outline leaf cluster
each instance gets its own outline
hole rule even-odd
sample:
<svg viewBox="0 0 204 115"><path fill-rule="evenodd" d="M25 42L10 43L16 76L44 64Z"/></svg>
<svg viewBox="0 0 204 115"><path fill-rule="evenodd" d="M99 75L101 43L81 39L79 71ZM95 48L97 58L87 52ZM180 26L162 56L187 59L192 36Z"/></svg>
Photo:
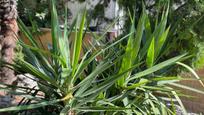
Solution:
<svg viewBox="0 0 204 115"><path fill-rule="evenodd" d="M180 99L183 95L171 86L187 89L199 93L204 94L202 90L198 90L190 87L181 85L176 81L185 80L189 80L178 76L169 76L166 73L176 66L181 66L187 69L195 75L195 79L203 84L198 75L188 66L182 62L189 57L186 53L181 55L175 56L171 58L163 58L167 49L168 38L170 27L167 25L168 21L169 8L167 5L162 11L162 15L159 21L155 23L153 29L149 16L143 6L143 9L140 18L136 21L135 15L129 15L131 21L131 25L128 34L117 38L112 42L105 41L105 36L111 26L109 26L104 33L98 34L90 32L93 38L89 42L91 47L86 47L83 41L85 40L87 17L86 19L87 12L83 11L75 20L70 28L67 27L67 14L65 20L64 29L60 29L58 15L55 4L55 0L51 0L51 8L52 46L50 50L43 50L40 44L36 40L24 23L19 18L19 27L21 31L28 39L31 45L27 45L22 40L18 43L23 47L24 59L16 58L14 65L1 61L2 65L12 68L17 72L21 74L28 73L35 78L31 80L37 81L39 89L33 88L21 87L4 84L1 84L7 87L1 87L1 90L11 92L10 88L14 86L17 90L11 93L23 97L18 106L5 108L1 108L0 112L10 112L17 111L17 113L25 113L26 110L34 110L40 113L47 114L58 114L62 115L73 114L135 114L139 115L146 114L162 114L167 115L176 114L175 104L179 104L182 108L182 112L186 115L186 111ZM72 40L71 33L75 34ZM66 15L68 10L65 10ZM39 96L39 93L44 94Z"/></svg>

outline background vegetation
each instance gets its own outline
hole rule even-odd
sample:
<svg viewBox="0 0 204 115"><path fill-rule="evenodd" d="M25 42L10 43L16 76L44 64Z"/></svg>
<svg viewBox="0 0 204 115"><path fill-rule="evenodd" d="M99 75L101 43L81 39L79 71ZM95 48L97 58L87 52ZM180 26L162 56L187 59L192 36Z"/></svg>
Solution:
<svg viewBox="0 0 204 115"><path fill-rule="evenodd" d="M190 64L195 68L202 68L204 63L203 58L204 58L203 45L203 34L204 36L203 29L204 25L203 24L204 5L204 1L200 0L170 0L170 9L168 19L168 23L171 27L169 35L170 40L171 44L167 46L168 50L166 53L166 57L170 57L187 52L193 55L191 59L187 60L189 65ZM38 0L37 2L25 0L21 0L19 6L19 11L21 19L28 25L30 24L29 18L34 19L34 23L38 24L38 26L43 27L50 27L50 11L48 6L49 2L45 0ZM168 0L144 0L144 4L153 21L157 21L161 15L161 10L165 7L163 7L168 1ZM124 0L117 0L118 3L121 9L122 7L128 16L128 10L132 13L135 12L136 23L139 19L142 9L142 1L138 0L132 0L128 1ZM98 5L96 5L94 10L90 12L93 14L91 17L100 18L104 18L104 8L109 4L110 0L101 0ZM57 8L61 18L62 20L64 16L63 9L63 3L68 1L60 0L62 1L58 1ZM127 15L126 18L124 29L122 29L124 33L127 33L129 28L130 22ZM36 4L34 5L25 5L27 4ZM29 12L30 17L26 15ZM39 6L37 8L31 6L35 6ZM154 28L154 24L152 24L152 28ZM80 0L79 0L79 2L85 2ZM69 12L67 16L71 15ZM104 20L110 21L111 20L105 19ZM22 3L24 5L22 8Z"/></svg>

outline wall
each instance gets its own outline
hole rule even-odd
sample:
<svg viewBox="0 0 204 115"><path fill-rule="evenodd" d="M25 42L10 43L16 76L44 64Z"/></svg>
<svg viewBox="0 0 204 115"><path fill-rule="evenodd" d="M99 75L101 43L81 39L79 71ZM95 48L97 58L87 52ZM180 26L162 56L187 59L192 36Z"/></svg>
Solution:
<svg viewBox="0 0 204 115"><path fill-rule="evenodd" d="M77 15L78 15L80 11L84 10L85 6L87 9L91 9L93 10L95 6L99 3L100 0L86 0L86 2L80 3L76 1L72 0L72 1L67 2L68 7L70 10L72 14L72 18L69 23L73 22L73 18L74 20ZM115 0L111 0L107 8L105 8L105 17L109 19L112 19L113 20L119 16L119 9L118 5ZM100 29L104 30L110 23L108 23L104 21L103 24L100 25ZM117 26L117 24L111 28L110 31L114 31L118 30L119 26ZM98 20L96 19L97 20L92 20L90 25L92 26L96 26L96 24Z"/></svg>

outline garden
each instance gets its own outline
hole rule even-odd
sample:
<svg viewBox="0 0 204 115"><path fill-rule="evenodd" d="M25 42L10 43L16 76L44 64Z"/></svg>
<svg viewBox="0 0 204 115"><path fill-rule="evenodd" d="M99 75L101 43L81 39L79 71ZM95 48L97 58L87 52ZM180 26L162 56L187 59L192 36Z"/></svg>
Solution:
<svg viewBox="0 0 204 115"><path fill-rule="evenodd" d="M204 75L204 0L0 0L0 115L108 115L200 115L204 114L204 85L203 81Z"/></svg>

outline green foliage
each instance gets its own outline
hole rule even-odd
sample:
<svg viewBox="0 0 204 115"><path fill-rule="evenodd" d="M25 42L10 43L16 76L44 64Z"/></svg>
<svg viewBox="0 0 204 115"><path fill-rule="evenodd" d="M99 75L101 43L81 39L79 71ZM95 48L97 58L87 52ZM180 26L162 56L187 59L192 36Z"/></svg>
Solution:
<svg viewBox="0 0 204 115"><path fill-rule="evenodd" d="M29 30L21 20L19 20L19 27L21 31L28 39L31 43L31 45L27 45L20 40L20 44L23 48L24 56L25 60L16 58L14 65L3 62L4 66L13 67L14 70L20 73L28 73L34 76L38 84L39 89L14 86L3 84L6 87L0 87L4 91L10 91L9 87L15 87L17 90L12 93L25 98L19 103L18 106L5 108L1 108L0 112L11 111L9 112L16 111L20 113L27 110L34 109L39 112L46 114L52 114L56 113L61 115L65 115L73 113L78 114L136 114L140 115L145 114L160 114L167 115L176 114L174 109L174 103L179 103L183 108L183 105L180 99L180 93L170 86L169 84L178 87L187 89L175 81L183 80L184 78L173 76L166 76L166 73L177 64L185 67L195 74L195 72L188 66L180 62L187 58L187 54L184 54L163 60L162 58L166 42L168 42L167 36L169 32L167 25L168 8L166 6L163 11L161 19L152 30L149 16L144 8L138 23L136 20L132 20L129 33L126 35L116 39L113 43L103 43L105 33L93 36L93 41L97 42L97 44L93 43L91 48L83 47L83 41L85 32L84 28L87 21L86 16L86 11L84 11L81 18L77 18L69 29L67 29L67 20L65 20L64 30L62 31L59 26L58 17L55 5L55 0L51 0L52 49L48 51L41 50L39 45L37 43ZM197 90L193 88L188 88L188 90L198 92L203 94L203 91ZM72 41L70 36L71 32L75 32L74 40ZM38 96L37 92L42 92L44 96ZM185 107L182 110L185 115ZM84 55L79 55L84 51ZM168 103L172 103L169 108ZM73 43L73 47L69 46ZM99 48L98 44L102 44ZM173 102L174 98L177 102ZM121 43L125 41L128 43Z"/></svg>
<svg viewBox="0 0 204 115"><path fill-rule="evenodd" d="M175 10L172 10L171 12L170 23L172 26L171 33L173 33L169 36L172 37L172 40L171 40L176 47L170 47L170 51L168 55L172 55L175 53L177 54L183 52L188 52L194 56L192 58L188 60L188 64L190 64L194 66L194 68L202 68L204 64L199 60L203 60L204 58L202 54L204 53L199 49L203 49L203 46L199 44L203 44L204 40L202 31L203 29L202 23L204 11L204 4L202 0L188 0L190 1L186 1Z"/></svg>
<svg viewBox="0 0 204 115"><path fill-rule="evenodd" d="M40 27L51 27L50 22L51 24L51 11L51 5L49 3L50 0L18 0L18 12L19 16L22 20L27 26L31 26L32 24L30 22L31 20ZM59 14L60 14L58 18L61 19L63 19L65 15L64 12L64 8L65 8L64 4L64 0L60 0L56 2L56 4ZM68 12L67 11L68 15L72 15L70 14L72 13Z"/></svg>
<svg viewBox="0 0 204 115"><path fill-rule="evenodd" d="M169 34L169 40L168 51L166 51L166 57L170 57L187 52L192 55L192 58L189 58L186 62L191 65L195 68L201 68L204 64L201 60L203 60L204 58L202 54L204 53L199 49L203 49L203 45L199 45L204 43L203 42L203 32L204 4L203 0L144 0L146 1L132 0L128 1L124 0L119 0L118 2L120 6L125 8L126 11L130 10L129 11L133 14L135 10L136 20L137 22L139 19L139 14L141 14L142 10L142 4L145 4L147 10L154 21L152 22L158 21L159 17L161 17L162 11L161 13L161 9L164 9L165 3L169 3L170 8L169 9L168 24L167 25L171 26ZM125 27L127 29L129 28L130 22L129 18L126 18L126 22ZM154 28L154 23L151 22L153 26L151 27Z"/></svg>
<svg viewBox="0 0 204 115"><path fill-rule="evenodd" d="M192 64L196 67L194 68L203 68L204 60L204 51L203 53L204 49L204 46L203 48L204 44L203 42L199 43L196 43L196 46L194 47L198 48L195 50L199 53L195 54L196 55L195 58L194 57L192 61L195 62Z"/></svg>

